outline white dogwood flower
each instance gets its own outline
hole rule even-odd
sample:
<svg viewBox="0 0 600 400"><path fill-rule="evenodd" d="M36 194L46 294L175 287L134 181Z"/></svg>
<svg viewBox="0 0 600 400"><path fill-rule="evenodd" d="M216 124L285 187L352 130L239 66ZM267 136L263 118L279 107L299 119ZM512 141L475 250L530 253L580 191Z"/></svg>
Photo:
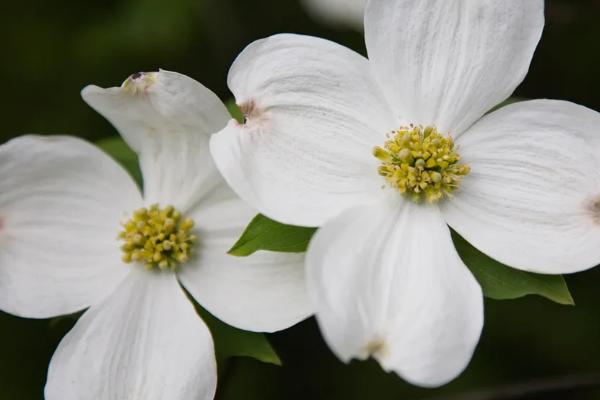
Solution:
<svg viewBox="0 0 600 400"><path fill-rule="evenodd" d="M240 200L226 185L214 165L208 150L209 135L224 127L230 116L218 97L193 79L167 71L135 74L120 87L107 89L91 86L82 91L83 98L114 125L139 156L144 185L143 196L131 177L116 162L92 145L77 138L26 136L17 138L0 147L0 309L19 316L41 318L67 314L89 307L57 348L50 365L45 393L47 400L149 399L212 399L216 388L216 369L212 337L180 285L207 310L231 325L254 331L274 331L288 327L309 315L303 275L302 256L264 253L243 260L225 254L256 212Z"/></svg>
<svg viewBox="0 0 600 400"><path fill-rule="evenodd" d="M483 324L482 290L457 254L452 242L448 224L477 248L500 262L523 270L552 274L577 272L600 263L600 170L590 140L598 141L600 114L568 102L544 100L518 103L483 116L510 95L524 78L544 26L543 0L370 0L366 7L365 30L369 60L328 40L296 35L278 35L250 44L231 66L228 83L247 119L242 125L232 121L210 140L213 157L232 189L266 216L287 224L321 227L311 242L307 255L308 290L327 343L343 361L372 356L385 368L420 386L437 386L454 378L466 367L477 344Z"/></svg>

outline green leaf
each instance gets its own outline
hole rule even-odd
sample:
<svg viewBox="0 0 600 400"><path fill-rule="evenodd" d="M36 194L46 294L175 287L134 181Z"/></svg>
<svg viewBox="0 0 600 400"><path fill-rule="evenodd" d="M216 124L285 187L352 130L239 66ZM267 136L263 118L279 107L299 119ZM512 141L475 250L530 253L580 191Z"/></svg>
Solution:
<svg viewBox="0 0 600 400"><path fill-rule="evenodd" d="M253 219L245 230L240 238L233 246L228 253L235 256L248 256L259 250L296 253L306 251L309 242L317 228L311 228L286 225L277 222L259 214Z"/></svg>
<svg viewBox="0 0 600 400"><path fill-rule="evenodd" d="M481 286L486 297L499 300L514 299L529 295L539 295L560 304L569 305L574 305L574 301L563 277L559 275L542 275L518 270L499 263L478 250L455 232L451 233L456 248L463 261L469 268ZM259 214L250 223L238 241L231 249L229 253L236 256L247 256L259 250L264 250L280 252L304 252L316 229L286 225L279 223Z"/></svg>
<svg viewBox="0 0 600 400"><path fill-rule="evenodd" d="M463 261L469 268L481 286L486 297L499 300L519 298L528 295L539 295L562 305L574 305L574 301L563 277L559 275L548 275L536 274L511 268L496 261L479 251L454 231L452 237L456 248Z"/></svg>
<svg viewBox="0 0 600 400"><path fill-rule="evenodd" d="M487 114L489 114L505 106L515 103L520 102L528 100L527 99L516 97L511 97L497 105L490 110Z"/></svg>
<svg viewBox="0 0 600 400"><path fill-rule="evenodd" d="M96 145L108 154L126 169L141 187L142 182L142 175L139 166L137 154L119 137L112 137L97 141Z"/></svg>
<svg viewBox="0 0 600 400"><path fill-rule="evenodd" d="M215 345L216 356L219 365L223 365L229 357L250 357L263 362L281 366L282 364L280 358L267 340L264 334L245 331L230 326L219 320L203 309L196 304L196 308L198 312L211 331Z"/></svg>
<svg viewBox="0 0 600 400"><path fill-rule="evenodd" d="M244 121L244 117L241 111L237 105L234 99L231 99L227 101L226 100L225 105L232 117L238 121L239 123L243 123Z"/></svg>

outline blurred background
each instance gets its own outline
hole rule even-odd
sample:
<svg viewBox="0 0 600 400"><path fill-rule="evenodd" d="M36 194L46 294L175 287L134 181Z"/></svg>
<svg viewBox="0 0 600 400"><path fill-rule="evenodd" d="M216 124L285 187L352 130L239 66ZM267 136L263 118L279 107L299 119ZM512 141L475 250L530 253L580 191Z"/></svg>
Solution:
<svg viewBox="0 0 600 400"><path fill-rule="evenodd" d="M365 53L362 34L356 23L337 21L311 12L298 0L34 0L4 1L1 6L0 21L3 55L0 65L0 86L7 93L2 102L0 143L24 133L45 133L77 135L94 141L116 135L112 127L83 103L78 93L86 85L117 86L131 73L162 68L184 73L207 85L225 101L231 97L226 85L227 69L237 54L251 41L282 31L322 36ZM577 306L560 306L535 296L512 301L486 300L486 325L473 361L460 378L439 390L418 389L381 370L375 362L340 363L327 349L312 318L285 332L267 336L283 361L282 368L239 357L223 365L217 399L317 399L424 399L449 400L530 399L600 399L600 268L588 272L566 277ZM547 0L545 32L526 80L516 92L517 97L566 99L600 111L600 0ZM73 323L69 320L25 320L0 313L0 399L41 399L47 365L56 345ZM566 389L543 392L538 389L554 387Z"/></svg>

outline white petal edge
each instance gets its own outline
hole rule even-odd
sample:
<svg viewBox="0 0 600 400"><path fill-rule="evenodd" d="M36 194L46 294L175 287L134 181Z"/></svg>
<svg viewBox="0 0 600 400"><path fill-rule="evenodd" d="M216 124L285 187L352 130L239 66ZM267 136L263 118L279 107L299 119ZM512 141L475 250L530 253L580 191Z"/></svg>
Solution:
<svg viewBox="0 0 600 400"><path fill-rule="evenodd" d="M471 171L454 197L445 203L443 209L446 220L457 232L477 248L496 260L513 267L533 272L550 274L571 273L587 269L600 263L600 208L592 205L600 199L600 141L600 114L584 107L563 101L538 100L516 103L502 108L483 118L457 141L462 160L471 166Z"/></svg>
<svg viewBox="0 0 600 400"><path fill-rule="evenodd" d="M64 136L39 136L29 135L14 139L0 147L0 309L22 317L43 318L72 313L88 306L115 288L129 271L122 265L117 236L124 213L139 207L142 202L139 191L130 176L113 160L94 146L82 140Z"/></svg>
<svg viewBox="0 0 600 400"><path fill-rule="evenodd" d="M170 399L174 400L213 399L216 388L216 364L212 339L208 330L186 297L173 274L149 272L139 268L110 296L101 303L93 306L86 312L62 341L51 360L45 392L46 400L110 400L133 399L156 400Z"/></svg>
<svg viewBox="0 0 600 400"><path fill-rule="evenodd" d="M226 128L211 138L211 152L220 171L239 196L268 217L289 224L316 227L346 207L369 201L382 183L377 174L377 161L372 154L374 146L383 144L387 131L397 127L389 108L371 77L367 60L355 52L329 41L308 36L284 34L253 42L238 56L231 68L228 79L229 86L246 118L244 125L231 120Z"/></svg>
<svg viewBox="0 0 600 400"><path fill-rule="evenodd" d="M319 229L310 244L307 255L307 277L309 294L316 308L316 316L327 343L338 357L347 363L353 358L364 359L372 355L386 370L395 372L412 384L429 387L442 385L458 376L468 364L478 341L483 324L483 296L479 285L459 257L453 245L449 230L436 207L402 203L395 194L376 206L354 208L345 212Z"/></svg>
<svg viewBox="0 0 600 400"><path fill-rule="evenodd" d="M215 94L198 82L182 74L162 70L154 73L143 73L137 78L130 77L123 86L104 89L92 85L83 89L82 96L85 101L114 125L128 144L138 153L144 180L144 195L147 202L173 205L183 212L192 207L208 192L220 183L220 178L209 153L208 145L209 135L222 129L231 117L223 104Z"/></svg>
<svg viewBox="0 0 600 400"><path fill-rule="evenodd" d="M191 215L198 223L199 246L193 259L179 270L180 280L197 302L218 318L232 326L245 330L265 332L273 332L287 328L308 317L312 312L306 291L304 260L304 254L259 252L247 257L235 257L226 253L242 234L245 228L257 212L235 197L210 206L197 208Z"/></svg>
<svg viewBox="0 0 600 400"><path fill-rule="evenodd" d="M544 24L544 0L418 0L370 0L367 6L365 20L365 33L368 52L374 71L399 117L409 123L437 126L441 131L458 136L486 112L510 96L526 75L535 49L540 39Z"/></svg>

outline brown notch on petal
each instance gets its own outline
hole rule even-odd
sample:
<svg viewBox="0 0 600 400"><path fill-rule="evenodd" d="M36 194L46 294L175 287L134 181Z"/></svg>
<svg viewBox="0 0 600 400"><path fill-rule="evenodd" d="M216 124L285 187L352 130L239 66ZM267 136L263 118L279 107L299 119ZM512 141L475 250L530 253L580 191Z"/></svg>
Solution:
<svg viewBox="0 0 600 400"><path fill-rule="evenodd" d="M368 356L371 356L375 358L379 358L383 357L387 350L386 342L382 339L376 339L371 341L367 344L367 345L365 349Z"/></svg>
<svg viewBox="0 0 600 400"><path fill-rule="evenodd" d="M600 225L600 197L596 197L596 198L592 200L587 203L586 209L588 213L596 224Z"/></svg>
<svg viewBox="0 0 600 400"><path fill-rule="evenodd" d="M244 124L251 120L256 120L260 118L263 112L259 108L254 100L249 100L237 105L239 108L244 118Z"/></svg>

